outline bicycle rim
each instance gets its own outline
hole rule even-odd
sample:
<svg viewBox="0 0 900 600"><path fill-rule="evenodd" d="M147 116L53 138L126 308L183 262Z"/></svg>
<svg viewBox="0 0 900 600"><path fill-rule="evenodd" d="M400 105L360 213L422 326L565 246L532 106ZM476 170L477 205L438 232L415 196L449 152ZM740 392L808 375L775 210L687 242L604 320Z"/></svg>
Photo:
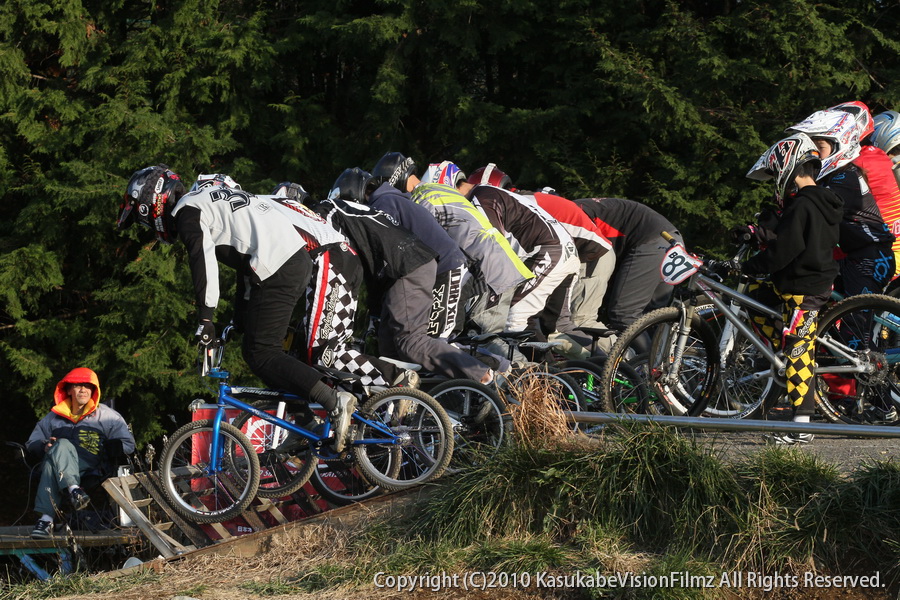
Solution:
<svg viewBox="0 0 900 600"><path fill-rule="evenodd" d="M884 295L867 294L848 298L831 307L820 320L816 344L816 406L829 421L856 424L896 425L900 420L886 417L900 409L900 380L897 375L900 364L900 300Z"/></svg>
<svg viewBox="0 0 900 600"><path fill-rule="evenodd" d="M511 426L511 420L505 404L490 388L477 382L463 379L444 381L430 390L429 394L444 408L453 424L454 432L454 450L448 472L455 472L461 469L479 465L492 458L497 451L507 440Z"/></svg>
<svg viewBox="0 0 900 600"><path fill-rule="evenodd" d="M221 522L237 516L251 504L255 497L259 482L260 471L257 456L249 442L236 428L226 423L220 424L220 438L223 456L219 459L220 467L216 472L210 469L210 445L213 435L213 423L208 419L187 424L174 433L164 447L160 464L160 476L164 493L175 510L184 517L199 523ZM224 456L229 451L234 456L227 461Z"/></svg>
<svg viewBox="0 0 900 600"><path fill-rule="evenodd" d="M673 365L674 348L681 319L680 309L673 307L665 307L642 316L623 332L612 349L603 371L601 387L604 407L610 412L630 412L695 416L700 414L708 402L716 381L717 342L708 325L695 315L680 364ZM677 365L678 377L673 375Z"/></svg>
<svg viewBox="0 0 900 600"><path fill-rule="evenodd" d="M723 418L755 419L773 406L784 390L783 385L779 385L773 376L771 363L761 353L743 334L735 329L733 346L719 363L718 386L703 412L704 416Z"/></svg>
<svg viewBox="0 0 900 600"><path fill-rule="evenodd" d="M369 399L360 411L366 419L390 431L393 436L387 436L376 427L354 419L354 437L353 452L365 478L374 484L390 491L400 490L422 484L440 476L449 465L453 450L453 426L444 409L431 397L420 390L393 388L384 391Z"/></svg>

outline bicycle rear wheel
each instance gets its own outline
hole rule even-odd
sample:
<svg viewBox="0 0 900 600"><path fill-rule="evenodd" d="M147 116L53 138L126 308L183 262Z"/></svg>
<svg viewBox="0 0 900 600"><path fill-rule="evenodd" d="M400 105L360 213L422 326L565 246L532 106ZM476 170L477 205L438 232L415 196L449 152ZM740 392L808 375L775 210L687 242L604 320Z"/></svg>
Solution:
<svg viewBox="0 0 900 600"><path fill-rule="evenodd" d="M431 396L417 389L392 388L379 393L368 400L359 412L365 421L354 416L353 453L365 479L389 491L406 489L435 479L444 473L451 461L453 450L453 426L445 410Z"/></svg>
<svg viewBox="0 0 900 600"><path fill-rule="evenodd" d="M739 331L735 330L733 345L719 364L718 388L711 398L703 412L704 416L723 418L757 419L774 406L784 392L784 385L778 383L773 375L771 362Z"/></svg>
<svg viewBox="0 0 900 600"><path fill-rule="evenodd" d="M362 474L360 469L356 463L355 453L350 452L333 459L320 459L312 475L310 481L318 493L329 502L337 506L343 506L358 502L380 495L383 491L381 487L371 484Z"/></svg>
<svg viewBox="0 0 900 600"><path fill-rule="evenodd" d="M694 315L680 365L673 364L676 343L681 321L681 311L675 307L665 307L644 315L623 332L611 350L604 367L601 389L604 409L608 412L644 412L664 414L698 416L704 410L715 387L718 356L717 341L710 328L702 319Z"/></svg>
<svg viewBox="0 0 900 600"><path fill-rule="evenodd" d="M268 498L280 498L291 495L303 487L309 480L316 468L317 461L313 456L308 440L246 412L242 412L231 423L247 437L257 453L261 469L258 496ZM254 407L272 414L277 414L279 403L268 400L253 403ZM292 423L296 422L290 412L285 412L283 418Z"/></svg>
<svg viewBox="0 0 900 600"><path fill-rule="evenodd" d="M584 400L583 406L584 410L594 412L602 412L602 396L600 384L604 362L598 362L587 360L572 359L564 361L558 366L560 372L571 378L580 386Z"/></svg>
<svg viewBox="0 0 900 600"><path fill-rule="evenodd" d="M211 467L211 444L213 437L213 420L198 420L183 426L171 436L164 447L160 460L160 477L164 494L174 509L185 518L200 523L222 522L240 515L254 500L259 483L260 471L257 455L249 441L238 429L227 423L221 423L219 433L220 450L217 470Z"/></svg>
<svg viewBox="0 0 900 600"><path fill-rule="evenodd" d="M428 392L445 410L453 423L454 429L454 452L448 472L454 472L461 469L479 465L490 459L507 439L511 429L511 419L505 404L491 389L480 383L465 379L457 379L443 382L437 385Z"/></svg>
<svg viewBox="0 0 900 600"><path fill-rule="evenodd" d="M884 295L866 294L845 299L829 309L820 321L816 343L816 400L818 408L829 421L857 424L897 425L900 421L896 415L900 407L900 380L897 373L900 368L900 300Z"/></svg>

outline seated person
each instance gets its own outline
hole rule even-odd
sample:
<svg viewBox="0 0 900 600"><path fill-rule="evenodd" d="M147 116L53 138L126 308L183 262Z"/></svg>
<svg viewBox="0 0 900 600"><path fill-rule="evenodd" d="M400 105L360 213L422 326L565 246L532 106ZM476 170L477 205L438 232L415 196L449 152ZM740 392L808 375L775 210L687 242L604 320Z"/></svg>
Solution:
<svg viewBox="0 0 900 600"><path fill-rule="evenodd" d="M51 536L55 513L59 510L64 492L70 503L77 511L89 505L89 496L80 486L82 477L88 473L107 477L112 474L114 457L134 452L135 441L123 417L109 406L100 404L100 390L98 377L92 369L81 367L69 372L56 386L54 396L55 404L48 414L38 422L26 443L26 449L33 455L42 457L41 474L35 501L35 510L41 515L31 534L32 539L45 539Z"/></svg>

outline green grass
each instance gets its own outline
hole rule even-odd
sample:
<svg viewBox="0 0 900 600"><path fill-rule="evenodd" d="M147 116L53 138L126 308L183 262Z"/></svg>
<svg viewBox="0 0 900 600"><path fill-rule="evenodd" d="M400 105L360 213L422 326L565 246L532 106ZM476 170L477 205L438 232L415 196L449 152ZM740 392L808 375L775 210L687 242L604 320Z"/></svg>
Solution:
<svg viewBox="0 0 900 600"><path fill-rule="evenodd" d="M370 589L375 573L414 574L479 572L571 574L575 572L628 573L659 577L680 571L699 577L733 571L772 573L799 572L814 569L819 573L870 575L877 571L896 593L900 562L900 465L893 462L867 462L849 476L801 449L772 447L738 461L725 460L718 452L677 431L654 425L609 426L598 444L508 445L489 464L431 483L429 492L406 511L358 531L337 554L283 571L267 582L241 583L241 589L263 597L361 586ZM133 577L108 580L77 576L3 590L2 599L39 599L90 593L109 595L140 583ZM595 588L565 591L565 598L698 599L726 597L727 588L679 587Z"/></svg>
<svg viewBox="0 0 900 600"><path fill-rule="evenodd" d="M895 463L869 463L850 477L841 477L836 468L797 449L768 448L740 462L728 462L717 452L676 431L652 425L632 425L609 431L596 447L557 446L541 448L511 445L487 465L435 482L432 493L410 512L370 530L357 543L359 555L343 583L368 584L374 572L417 572L488 570L511 572L589 569L658 573L680 570L718 575L725 570L787 571L811 569L833 574L882 572L883 578L892 583L897 576L900 547L900 470ZM651 596L632 589L627 594L607 589L601 597L707 598L722 592L693 588L657 590Z"/></svg>

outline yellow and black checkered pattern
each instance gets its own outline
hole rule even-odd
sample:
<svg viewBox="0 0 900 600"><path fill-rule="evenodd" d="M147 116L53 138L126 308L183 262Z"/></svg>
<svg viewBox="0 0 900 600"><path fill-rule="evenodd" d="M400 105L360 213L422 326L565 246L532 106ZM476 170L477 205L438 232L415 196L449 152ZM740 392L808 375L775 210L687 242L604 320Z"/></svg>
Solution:
<svg viewBox="0 0 900 600"><path fill-rule="evenodd" d="M822 302L819 297L785 294L781 294L768 281L750 287L749 294L767 304L774 305L780 300L782 308L782 319L779 324L763 315L754 315L752 319L771 342L775 350L783 350L786 363L786 391L787 397L797 414L810 414L814 412L815 400L813 383L815 374L814 349L819 311Z"/></svg>

